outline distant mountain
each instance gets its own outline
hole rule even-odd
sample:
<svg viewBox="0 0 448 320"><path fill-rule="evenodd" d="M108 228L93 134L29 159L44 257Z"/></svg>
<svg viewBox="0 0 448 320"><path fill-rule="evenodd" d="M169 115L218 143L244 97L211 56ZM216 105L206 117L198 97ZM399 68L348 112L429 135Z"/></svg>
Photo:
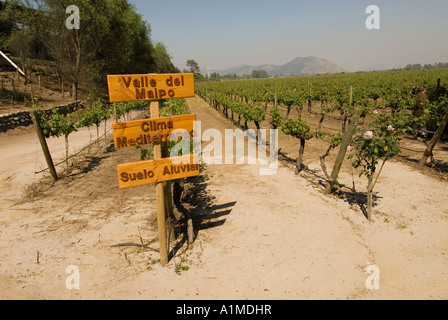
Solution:
<svg viewBox="0 0 448 320"><path fill-rule="evenodd" d="M251 75L253 70L263 70L267 72L269 76L287 76L306 75L339 73L347 71L342 68L326 60L314 57L297 57L297 58L288 63L280 66L272 65L266 65L256 66L244 65L223 70L210 70L210 73L217 73L222 76L230 74L235 74L238 76Z"/></svg>

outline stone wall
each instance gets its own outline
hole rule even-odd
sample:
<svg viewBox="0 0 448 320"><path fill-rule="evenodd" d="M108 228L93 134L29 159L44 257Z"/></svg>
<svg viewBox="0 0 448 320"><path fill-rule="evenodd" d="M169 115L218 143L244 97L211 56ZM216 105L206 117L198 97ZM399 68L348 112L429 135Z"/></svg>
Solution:
<svg viewBox="0 0 448 320"><path fill-rule="evenodd" d="M31 117L31 113L27 111L22 111L20 112L14 113L6 115L0 116L0 133L15 129L19 127L27 127L33 124L32 118ZM84 107L81 102L77 102L71 103L67 105L61 106L56 107L61 114L66 115ZM52 114L53 109L50 109L43 111L48 115Z"/></svg>

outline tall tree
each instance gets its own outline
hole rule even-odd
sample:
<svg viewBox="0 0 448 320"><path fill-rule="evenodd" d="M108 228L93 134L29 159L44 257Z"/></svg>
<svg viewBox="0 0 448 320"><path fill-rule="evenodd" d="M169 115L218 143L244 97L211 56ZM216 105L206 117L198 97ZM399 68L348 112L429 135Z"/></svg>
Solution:
<svg viewBox="0 0 448 320"><path fill-rule="evenodd" d="M159 42L155 44L154 51L154 56L156 68L155 72L158 73L180 73L179 69L175 67L171 60L172 59L170 55L168 54L166 46L163 43Z"/></svg>
<svg viewBox="0 0 448 320"><path fill-rule="evenodd" d="M28 76L30 70L32 58L45 58L46 56L44 51L35 31L36 28L33 27L41 21L41 15L35 10L29 9L23 5L21 1L17 0L10 0L1 4L0 23L2 28L1 37L2 49L6 49L8 51L14 56L20 58L20 67L26 74Z"/></svg>
<svg viewBox="0 0 448 320"><path fill-rule="evenodd" d="M194 60L188 60L186 64L190 69L190 71L196 75L197 74L199 74L200 70L199 64Z"/></svg>
<svg viewBox="0 0 448 320"><path fill-rule="evenodd" d="M264 70L253 70L252 73L251 77L254 78L268 78L268 73Z"/></svg>
<svg viewBox="0 0 448 320"><path fill-rule="evenodd" d="M27 21L25 30L36 36L53 60L61 82L67 82L71 84L75 100L77 100L80 86L87 89L93 97L107 93L106 74L172 72L179 71L171 64L171 59L163 44L152 45L150 26L127 0L9 0L16 13L25 12L30 13ZM71 6L76 6L79 10L79 27L68 29L66 21L70 20L72 12L66 10ZM16 42L20 45L20 37L16 37Z"/></svg>
<svg viewBox="0 0 448 320"><path fill-rule="evenodd" d="M28 7L35 8L40 12L44 13L45 19L39 20L39 24L34 26L37 30L41 40L48 50L53 58L61 75L61 80L65 80L71 82L74 99L78 101L78 95L80 83L86 79L89 65L93 60L95 49L95 36L102 32L100 27L101 20L101 16L104 11L104 1L95 1L95 6L89 0L34 0L33 2L29 1L25 1L24 5ZM66 25L66 21L68 17L66 10L69 5L75 5L79 8L80 16L80 29L68 29Z"/></svg>

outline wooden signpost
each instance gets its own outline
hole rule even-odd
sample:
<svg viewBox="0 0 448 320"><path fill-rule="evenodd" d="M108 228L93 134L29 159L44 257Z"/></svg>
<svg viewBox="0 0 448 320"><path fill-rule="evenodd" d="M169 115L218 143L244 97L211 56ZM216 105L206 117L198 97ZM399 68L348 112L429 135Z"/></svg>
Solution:
<svg viewBox="0 0 448 320"><path fill-rule="evenodd" d="M151 101L150 108L151 119L134 121L113 124L113 129L115 148L119 148L154 144L154 160L126 164L117 166L118 179L120 188L126 188L155 183L160 250L160 260L162 265L166 265L168 261L168 250L166 225L167 215L165 201L166 197L163 182L199 175L198 155L185 155L181 157L162 159L162 143L169 141L174 137L179 139L185 130L193 137L195 115L178 116L167 118L159 118L159 100L191 97L195 95L193 74L148 74L146 75L109 75L108 80L110 103L147 100Z"/></svg>

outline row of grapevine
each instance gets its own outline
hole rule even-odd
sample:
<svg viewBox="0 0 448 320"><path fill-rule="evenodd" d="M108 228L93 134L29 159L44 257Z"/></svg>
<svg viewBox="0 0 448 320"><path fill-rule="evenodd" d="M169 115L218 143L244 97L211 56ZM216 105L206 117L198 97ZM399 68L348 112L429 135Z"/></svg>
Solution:
<svg viewBox="0 0 448 320"><path fill-rule="evenodd" d="M69 166L68 162L69 156L69 135L75 132L82 128L89 128L89 133L91 127L96 127L98 146L100 138L99 127L103 121L105 125L105 136L107 121L114 115L117 120L129 113L131 110L143 107L147 104L146 103L138 102L120 103L113 105L106 105L99 102L90 102L87 106L67 115L60 113L57 108L53 108L51 113L49 114L41 110L37 111L39 121L39 125L45 138L55 137L59 137L63 136L65 139L65 159L67 170ZM90 147L92 144L92 135L90 134Z"/></svg>
<svg viewBox="0 0 448 320"><path fill-rule="evenodd" d="M199 95L204 96L211 92L216 92L234 100L237 99L242 102L260 102L266 106L270 104L275 106L278 104L287 108L286 115L290 113L292 107L296 106L300 111L307 105L310 111L311 105L323 107L318 111L325 115L337 110L344 114L350 113L352 106L362 106L367 108L386 109L396 112L403 110L416 111L422 102L419 95L416 91L420 88L426 88L426 95L430 101L436 101L442 89L448 87L448 70L414 70L390 72L331 75L307 77L272 79L198 83L196 88ZM350 105L350 88L353 88L353 92Z"/></svg>
<svg viewBox="0 0 448 320"><path fill-rule="evenodd" d="M419 128L429 128L437 132L425 152L426 158L432 156L432 149L438 141L448 120L448 69L437 70L416 70L333 75L257 80L209 82L199 83L196 87L197 94L238 125L243 119L246 130L249 121L253 121L259 130L261 122L268 118L271 127L299 140L299 155L296 162L296 175L303 169L302 160L305 149L306 141L315 138L325 139L330 143L327 152L321 156L321 165L328 181L327 193L332 192L337 185L337 177L342 163L350 152L350 159L356 158L352 167L360 169L360 176L365 175L368 181L368 204L367 217L371 219L372 193L384 165L387 161L400 152L399 143L402 135L413 132L417 133ZM330 115L341 121L340 131L336 133L324 132L324 122ZM325 159L334 148L341 147L331 175L326 170ZM313 131L304 116L306 107L309 114L314 113L319 119L316 127ZM294 107L296 116L291 116ZM355 129L362 123L362 128Z"/></svg>
<svg viewBox="0 0 448 320"><path fill-rule="evenodd" d="M300 119L306 106L309 113L313 112L319 114L319 119L317 131L321 132L325 119L329 116L335 116L335 112L339 112L342 134L346 131L348 120L353 114L356 109L360 111L363 118L375 112L384 111L395 114L399 114L413 130L417 134L419 128L427 128L435 132L445 115L444 104L439 98L447 95L448 81L448 70L444 69L438 70L414 70L318 76L260 80L252 80L198 83L196 89L198 94L209 101L216 108L223 108L223 113L233 119L236 114L239 120L247 112L246 120L252 121L253 110L257 109L258 120L264 118L262 113L258 111L263 104L265 114L268 114L268 106L279 107L284 111L286 117L290 116L292 107L296 108Z"/></svg>

